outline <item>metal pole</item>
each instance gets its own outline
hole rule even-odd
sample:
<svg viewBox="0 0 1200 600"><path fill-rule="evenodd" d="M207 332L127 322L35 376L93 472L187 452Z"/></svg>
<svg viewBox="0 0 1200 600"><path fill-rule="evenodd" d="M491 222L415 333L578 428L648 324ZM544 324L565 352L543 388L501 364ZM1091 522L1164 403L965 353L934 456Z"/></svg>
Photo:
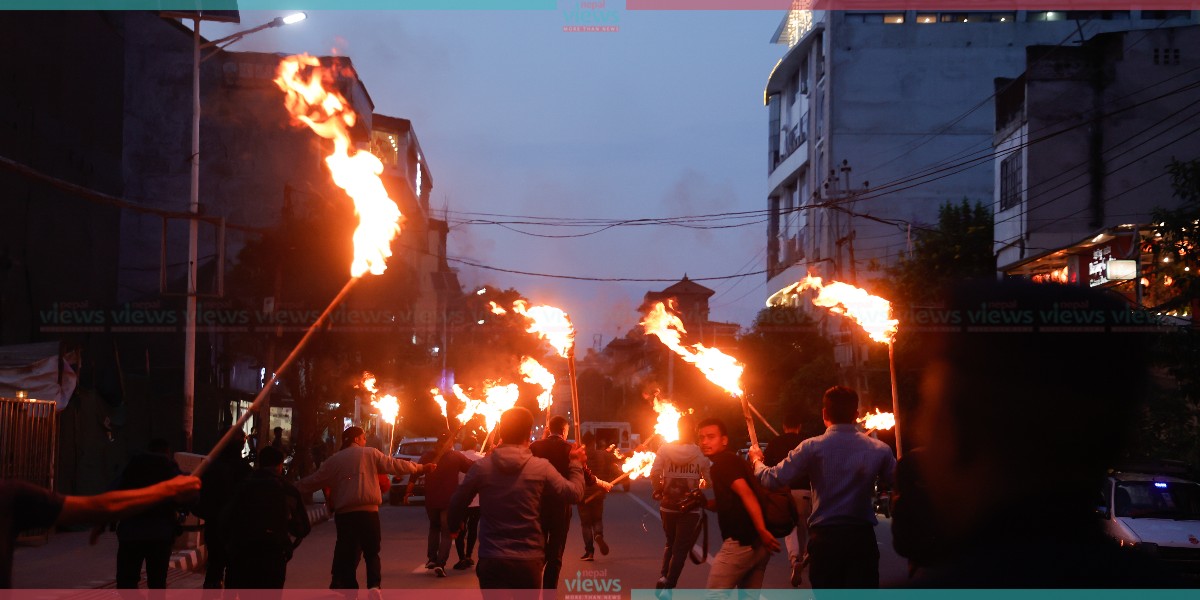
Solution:
<svg viewBox="0 0 1200 600"><path fill-rule="evenodd" d="M232 427L227 431L193 472L192 475L199 476L204 472L214 459L229 442L235 429L240 429L244 424L267 397L278 379L299 356L301 351L330 317L334 308L343 301L360 278L352 277L308 330L284 361L274 372L267 384L258 394L253 402L242 414Z"/></svg>
<svg viewBox="0 0 1200 600"><path fill-rule="evenodd" d="M184 389L183 425L186 451L191 452L193 448L194 391L197 298L198 221L193 217L189 222L189 244L185 328ZM199 166L200 96L200 18L195 18L194 22L193 71L192 76L193 98L191 153L191 169L189 211L193 216L199 213Z"/></svg>
<svg viewBox="0 0 1200 600"><path fill-rule="evenodd" d="M895 421L894 427L896 443L896 452L897 458L901 458L902 452L900 424L900 414L898 402L898 396L896 372L894 361L894 342L888 342L890 379L891 383L893 414Z"/></svg>

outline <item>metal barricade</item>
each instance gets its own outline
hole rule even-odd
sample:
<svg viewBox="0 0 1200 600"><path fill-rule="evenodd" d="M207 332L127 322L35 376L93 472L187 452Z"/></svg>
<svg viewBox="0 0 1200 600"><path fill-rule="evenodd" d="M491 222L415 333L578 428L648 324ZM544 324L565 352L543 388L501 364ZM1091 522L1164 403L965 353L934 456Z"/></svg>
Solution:
<svg viewBox="0 0 1200 600"><path fill-rule="evenodd" d="M54 490L58 428L56 406L54 401L33 400L20 398L0 398L0 478L21 480L49 489ZM48 530L25 531L20 539L44 539L48 534Z"/></svg>

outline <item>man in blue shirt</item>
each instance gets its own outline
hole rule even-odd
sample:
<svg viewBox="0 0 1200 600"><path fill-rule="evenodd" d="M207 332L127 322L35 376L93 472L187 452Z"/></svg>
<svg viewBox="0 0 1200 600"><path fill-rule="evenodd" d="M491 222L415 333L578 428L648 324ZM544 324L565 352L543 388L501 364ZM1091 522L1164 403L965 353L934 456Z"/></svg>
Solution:
<svg viewBox="0 0 1200 600"><path fill-rule="evenodd" d="M858 431L855 423L858 416L858 395L853 389L835 385L824 393L822 413L827 429L824 434L804 441L773 467L764 466L762 449L751 447L749 455L754 464L755 473L763 484L771 488L785 487L796 477L809 477L812 488L813 508L809 523L809 574L813 588L877 588L879 584L879 555L874 529L877 524L873 503L876 480L889 487L893 482L896 460L887 445Z"/></svg>

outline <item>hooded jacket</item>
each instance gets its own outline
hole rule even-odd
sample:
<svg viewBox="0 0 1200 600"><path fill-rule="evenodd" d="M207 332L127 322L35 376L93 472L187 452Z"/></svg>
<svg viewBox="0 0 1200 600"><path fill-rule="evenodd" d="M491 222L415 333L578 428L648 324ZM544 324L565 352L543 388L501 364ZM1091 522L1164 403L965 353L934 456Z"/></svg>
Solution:
<svg viewBox="0 0 1200 600"><path fill-rule="evenodd" d="M317 471L299 481L296 486L303 495L326 487L331 488L331 496L327 501L334 514L362 511L377 512L382 501L382 494L377 475L385 473L400 475L420 472L423 468L407 460L388 457L376 448L350 445L325 460Z"/></svg>
<svg viewBox="0 0 1200 600"><path fill-rule="evenodd" d="M709 468L711 464L697 445L678 442L671 442L661 446L651 467L650 479L654 488L655 496L660 498L660 510L673 512L686 495L693 490L699 489L701 479L711 482Z"/></svg>
<svg viewBox="0 0 1200 600"><path fill-rule="evenodd" d="M569 478L564 478L548 460L534 456L527 446L501 445L472 466L450 502L449 529L454 532L461 525L468 505L477 494L480 500L479 557L487 558L527 560L544 558L544 537L539 519L543 495L556 497L566 503L578 503L582 497L584 485L583 464L572 460L569 464Z"/></svg>

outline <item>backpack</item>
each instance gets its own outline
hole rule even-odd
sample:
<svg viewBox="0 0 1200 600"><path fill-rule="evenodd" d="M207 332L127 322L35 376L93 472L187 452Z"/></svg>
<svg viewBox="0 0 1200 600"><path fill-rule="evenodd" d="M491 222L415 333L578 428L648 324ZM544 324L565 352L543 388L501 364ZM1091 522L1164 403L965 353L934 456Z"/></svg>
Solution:
<svg viewBox="0 0 1200 600"><path fill-rule="evenodd" d="M748 478L758 500L766 529L776 538L787 536L794 530L799 518L799 514L790 490L786 487L775 490L767 490L755 475Z"/></svg>

